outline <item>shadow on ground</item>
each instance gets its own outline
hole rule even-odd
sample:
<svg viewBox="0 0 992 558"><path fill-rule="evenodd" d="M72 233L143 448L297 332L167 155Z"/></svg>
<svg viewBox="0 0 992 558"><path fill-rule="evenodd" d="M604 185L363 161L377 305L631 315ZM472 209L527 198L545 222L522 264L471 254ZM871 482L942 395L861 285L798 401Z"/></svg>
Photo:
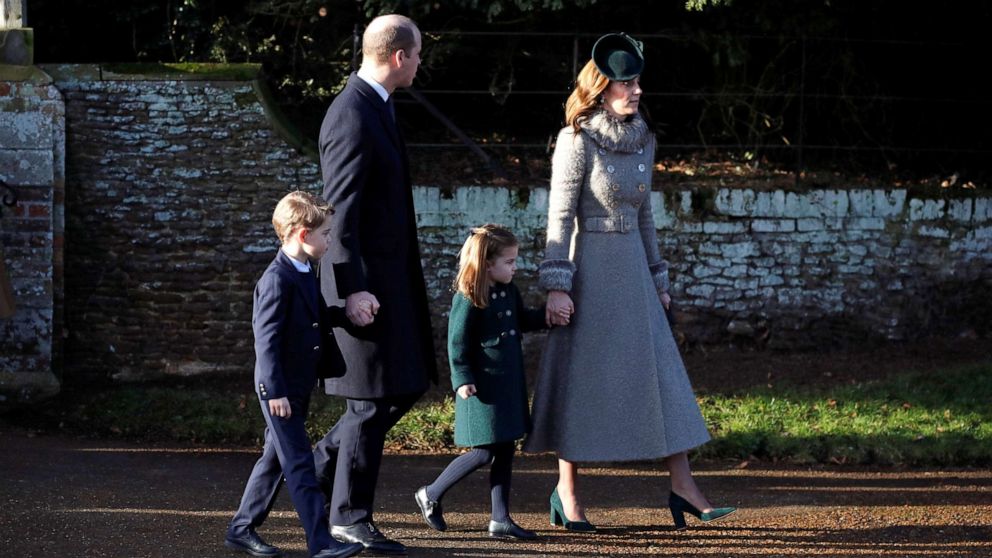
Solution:
<svg viewBox="0 0 992 558"><path fill-rule="evenodd" d="M555 460L550 456L525 456L517 458L512 507L516 521L540 533L542 540L527 544L494 541L485 536L488 508L488 479L481 471L454 488L444 501L450 531L438 534L425 528L413 502L412 491L435 476L451 457L390 455L383 464L376 519L382 529L409 545L412 556L436 557L643 556L908 556L975 557L992 555L992 531L986 518L992 513L992 471L975 469L947 470L779 467L768 464L697 463L698 480L717 504L741 506L741 511L719 525L694 525L686 532L672 531L671 518L662 506L667 496L667 478L654 463L641 463L583 469L582 483L590 518L602 528L595 536L583 536L548 527L547 497L555 481ZM0 544L6 555L20 557L76 556L99 557L231 557L221 543L224 529L237 503L244 481L257 454L254 450L168 449L39 435L8 429L0 434L0 507ZM261 534L292 558L305 557L303 535L287 497L283 494Z"/></svg>

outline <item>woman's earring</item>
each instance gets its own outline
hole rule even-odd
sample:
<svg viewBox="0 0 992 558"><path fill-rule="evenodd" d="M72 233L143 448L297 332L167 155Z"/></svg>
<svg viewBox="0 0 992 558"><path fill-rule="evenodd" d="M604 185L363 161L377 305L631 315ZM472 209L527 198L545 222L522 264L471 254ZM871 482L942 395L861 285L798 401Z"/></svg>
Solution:
<svg viewBox="0 0 992 558"><path fill-rule="evenodd" d="M601 95L597 97L597 100L598 104L603 104L604 102L604 97Z"/></svg>

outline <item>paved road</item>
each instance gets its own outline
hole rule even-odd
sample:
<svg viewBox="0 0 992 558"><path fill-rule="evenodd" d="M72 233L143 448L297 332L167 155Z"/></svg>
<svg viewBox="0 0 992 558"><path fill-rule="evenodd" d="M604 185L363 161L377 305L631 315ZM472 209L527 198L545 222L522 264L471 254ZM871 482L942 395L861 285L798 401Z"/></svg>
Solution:
<svg viewBox="0 0 992 558"><path fill-rule="evenodd" d="M548 528L547 496L555 480L555 461L547 456L524 456L516 462L512 508L519 524L538 530L542 541L529 544L490 541L483 530L488 519L488 484L481 472L454 489L445 500L450 532L430 532L421 522L412 499L414 489L434 477L451 456L387 456L383 466L377 522L389 534L407 543L415 557L655 556L785 556L992 557L992 472L985 470L927 470L783 467L760 463L738 468L739 464L713 463L697 466L699 481L715 501L743 509L725 523L675 532L663 507L668 480L651 463L586 469L583 478L590 518L603 529L593 537ZM231 557L220 541L256 455L255 451L161 448L39 435L0 430L0 548L4 557ZM261 534L292 558L305 558L304 537L285 494Z"/></svg>

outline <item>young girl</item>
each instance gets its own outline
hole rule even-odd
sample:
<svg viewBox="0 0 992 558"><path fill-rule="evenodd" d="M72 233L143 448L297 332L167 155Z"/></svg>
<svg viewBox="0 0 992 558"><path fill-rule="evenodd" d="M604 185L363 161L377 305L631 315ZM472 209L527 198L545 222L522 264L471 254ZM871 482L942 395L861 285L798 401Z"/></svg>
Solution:
<svg viewBox="0 0 992 558"><path fill-rule="evenodd" d="M521 347L521 333L545 328L545 310L524 308L519 292L512 282L518 253L518 241L511 232L498 225L486 224L473 230L460 252L459 265L448 328L448 346L452 386L457 394L455 406L455 444L474 448L452 461L434 482L417 490L415 499L427 523L435 530L444 531L447 526L442 514L441 500L448 489L481 466L491 463L490 479L492 514L488 529L491 537L527 540L536 539L536 534L515 524L508 514L512 465L516 439L522 438L531 427Z"/></svg>

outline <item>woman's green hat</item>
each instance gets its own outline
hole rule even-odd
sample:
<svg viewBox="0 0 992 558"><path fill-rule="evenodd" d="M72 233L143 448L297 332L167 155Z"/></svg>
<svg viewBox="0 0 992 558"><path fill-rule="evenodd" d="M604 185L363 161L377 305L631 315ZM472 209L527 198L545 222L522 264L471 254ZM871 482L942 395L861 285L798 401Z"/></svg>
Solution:
<svg viewBox="0 0 992 558"><path fill-rule="evenodd" d="M643 44L624 33L612 33L600 37L593 46L592 53L593 62L599 71L609 79L613 81L624 81L632 79L641 74L644 66L644 59L642 51Z"/></svg>

